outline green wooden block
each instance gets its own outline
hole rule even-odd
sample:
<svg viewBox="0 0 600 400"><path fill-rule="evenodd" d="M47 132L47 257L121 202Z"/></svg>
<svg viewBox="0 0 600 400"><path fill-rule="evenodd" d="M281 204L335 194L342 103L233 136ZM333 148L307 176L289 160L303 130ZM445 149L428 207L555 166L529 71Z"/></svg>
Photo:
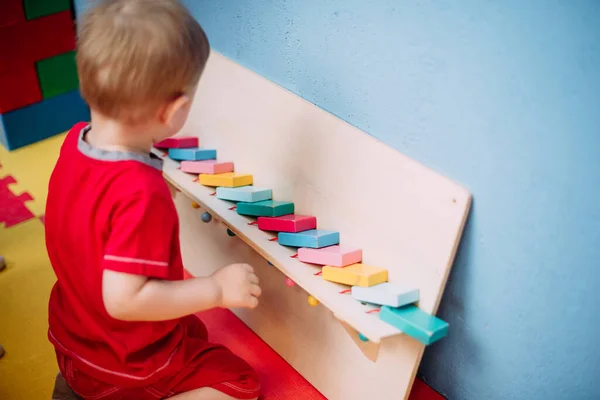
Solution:
<svg viewBox="0 0 600 400"><path fill-rule="evenodd" d="M394 326L402 331L406 334L427 345L431 344L447 335L449 324L444 321L423 311L414 305L408 305L403 307L397 308L386 306L382 307L380 313L380 319Z"/></svg>
<svg viewBox="0 0 600 400"><path fill-rule="evenodd" d="M70 0L23 0L23 2L26 18L29 20L33 19L64 11L69 10L71 6Z"/></svg>
<svg viewBox="0 0 600 400"><path fill-rule="evenodd" d="M270 200L269 200L250 203L241 202L237 204L237 213L241 215L254 216L275 217L294 213L294 203Z"/></svg>
<svg viewBox="0 0 600 400"><path fill-rule="evenodd" d="M66 53L57 56L42 60L36 63L36 67L41 90L44 100L77 89L79 85L75 57L75 51Z"/></svg>

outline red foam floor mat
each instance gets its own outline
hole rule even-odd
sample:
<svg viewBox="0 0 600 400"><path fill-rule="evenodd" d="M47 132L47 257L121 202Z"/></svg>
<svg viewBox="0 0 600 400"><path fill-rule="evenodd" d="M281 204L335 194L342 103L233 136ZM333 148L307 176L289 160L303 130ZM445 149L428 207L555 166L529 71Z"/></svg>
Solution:
<svg viewBox="0 0 600 400"><path fill-rule="evenodd" d="M214 309L197 314L207 327L209 334L209 340L223 345L245 360L256 370L260 377L263 390L262 400L328 400L274 350L256 334L230 310L220 309ZM445 399L422 381L416 378L409 400L442 400Z"/></svg>

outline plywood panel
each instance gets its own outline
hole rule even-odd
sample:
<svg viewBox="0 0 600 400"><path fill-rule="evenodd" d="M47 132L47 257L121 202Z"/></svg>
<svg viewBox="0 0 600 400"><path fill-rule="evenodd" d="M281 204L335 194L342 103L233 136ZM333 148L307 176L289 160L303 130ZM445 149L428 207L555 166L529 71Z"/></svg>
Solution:
<svg viewBox="0 0 600 400"><path fill-rule="evenodd" d="M213 52L199 87L190 119L182 134L198 136L202 146L216 148L220 159L235 161L236 172L253 174L256 186L274 189L274 199L295 201L297 214L317 216L319 228L340 231L341 245L362 248L364 263L388 268L391 281L419 288L421 295L419 306L427 312L436 312L465 222L471 198L467 190L437 173L392 149L370 136L220 55ZM182 238L186 267L196 274L205 274L232 261L247 261L256 265L263 282L264 295L258 310L237 312L241 318L330 399L363 399L369 397L385 399L406 399L423 352L423 345L404 335L397 335L382 341L379 358L374 364L363 355L341 325L325 307L309 307L306 301L307 293L299 287L289 288L283 284L285 276L270 266L239 238L229 238L218 223L202 224L199 213L180 194L177 205L182 217ZM180 185L189 185L180 171L169 176Z"/></svg>

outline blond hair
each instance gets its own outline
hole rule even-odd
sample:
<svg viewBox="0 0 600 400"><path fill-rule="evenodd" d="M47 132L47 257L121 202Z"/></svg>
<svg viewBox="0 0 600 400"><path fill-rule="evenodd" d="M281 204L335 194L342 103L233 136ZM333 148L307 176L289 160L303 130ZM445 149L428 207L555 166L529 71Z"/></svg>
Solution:
<svg viewBox="0 0 600 400"><path fill-rule="evenodd" d="M201 26L177 0L104 0L84 15L79 28L77 56L77 62L81 93L91 108L106 116L123 122L134 123L152 116L162 104L187 93L195 87L202 73L210 52L208 40Z"/></svg>

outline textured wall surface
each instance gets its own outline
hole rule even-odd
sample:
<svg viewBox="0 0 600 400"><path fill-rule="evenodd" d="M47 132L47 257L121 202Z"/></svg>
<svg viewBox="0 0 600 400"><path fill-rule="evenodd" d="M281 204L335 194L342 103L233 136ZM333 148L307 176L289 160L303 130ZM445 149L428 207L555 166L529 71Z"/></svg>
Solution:
<svg viewBox="0 0 600 400"><path fill-rule="evenodd" d="M431 385L453 400L477 400L599 398L600 346L597 341L600 295L600 52L600 2L593 0L508 0L420 1L370 0L268 0L246 1L186 0L187 5L205 28L215 49L468 187L475 197L472 213L440 311L441 317L450 322L450 337L428 348L420 373Z"/></svg>

